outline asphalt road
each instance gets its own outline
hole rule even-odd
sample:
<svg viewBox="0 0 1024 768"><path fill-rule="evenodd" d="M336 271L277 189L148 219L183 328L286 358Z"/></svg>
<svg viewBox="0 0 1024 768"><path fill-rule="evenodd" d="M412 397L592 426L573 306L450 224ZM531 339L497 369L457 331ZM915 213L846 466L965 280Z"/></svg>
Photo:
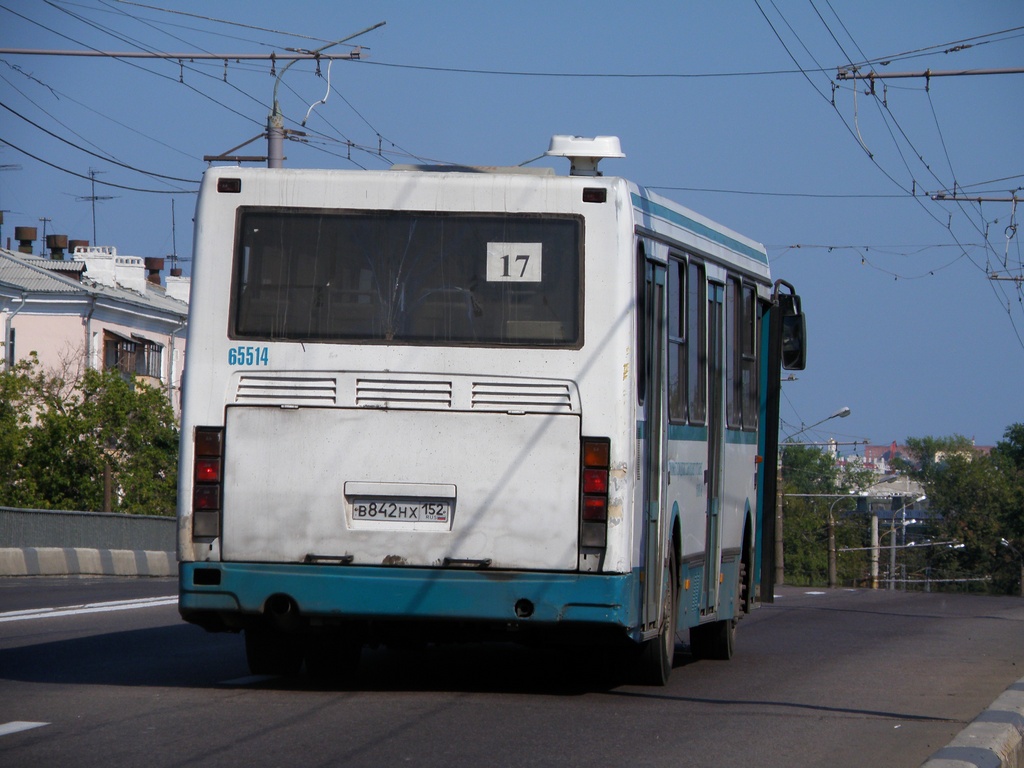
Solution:
<svg viewBox="0 0 1024 768"><path fill-rule="evenodd" d="M254 678L248 675L240 636L210 635L178 620L173 579L0 579L0 765L9 766L306 766L707 766L918 766L1024 674L1024 599L953 595L780 588L778 600L742 621L733 661L692 661L681 642L672 679L665 689L633 686L599 673L591 660L569 652L504 645L432 646L416 650L373 649L365 654L357 679L343 690L324 690L309 678ZM76 612L37 610L135 600Z"/></svg>

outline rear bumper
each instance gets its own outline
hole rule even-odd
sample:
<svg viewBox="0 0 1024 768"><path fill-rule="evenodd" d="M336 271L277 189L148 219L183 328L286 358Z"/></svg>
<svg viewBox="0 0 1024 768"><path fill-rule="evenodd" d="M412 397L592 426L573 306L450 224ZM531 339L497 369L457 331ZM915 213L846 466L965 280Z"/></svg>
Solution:
<svg viewBox="0 0 1024 768"><path fill-rule="evenodd" d="M443 570L439 569L240 563L181 563L179 609L185 620L210 627L219 624L232 629L264 613L270 597L288 596L301 616L350 620L408 620L504 622L529 626L588 624L631 630L637 623L634 574L595 574Z"/></svg>

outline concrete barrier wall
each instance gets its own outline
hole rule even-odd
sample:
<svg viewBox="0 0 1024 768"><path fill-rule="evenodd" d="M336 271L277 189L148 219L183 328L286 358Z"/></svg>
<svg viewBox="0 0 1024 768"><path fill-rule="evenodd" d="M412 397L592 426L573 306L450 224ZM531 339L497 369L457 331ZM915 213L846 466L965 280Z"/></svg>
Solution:
<svg viewBox="0 0 1024 768"><path fill-rule="evenodd" d="M106 513L0 508L0 547L67 547L133 550L174 551L176 544L176 521L174 517L163 517Z"/></svg>
<svg viewBox="0 0 1024 768"><path fill-rule="evenodd" d="M0 507L0 576L39 575L76 575L175 576L176 519L172 517L139 516L122 514L20 509Z"/></svg>

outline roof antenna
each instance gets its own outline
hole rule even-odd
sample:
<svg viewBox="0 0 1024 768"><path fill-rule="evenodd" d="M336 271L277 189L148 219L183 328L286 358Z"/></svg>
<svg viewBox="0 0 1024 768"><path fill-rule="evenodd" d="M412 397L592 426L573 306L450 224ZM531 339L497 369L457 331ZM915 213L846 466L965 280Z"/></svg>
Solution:
<svg viewBox="0 0 1024 768"><path fill-rule="evenodd" d="M571 162L570 175L583 176L601 176L597 166L603 158L625 158L622 152L619 138L615 136L599 136L592 138L564 135L553 135L548 150L545 154L551 156L568 157Z"/></svg>

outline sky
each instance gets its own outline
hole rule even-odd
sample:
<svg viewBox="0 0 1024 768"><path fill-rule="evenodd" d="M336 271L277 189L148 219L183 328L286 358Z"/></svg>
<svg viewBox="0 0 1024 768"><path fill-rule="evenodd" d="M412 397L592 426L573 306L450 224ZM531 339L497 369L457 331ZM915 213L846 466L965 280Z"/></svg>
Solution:
<svg viewBox="0 0 1024 768"><path fill-rule="evenodd" d="M1024 187L1024 73L943 76L950 71L1024 69L1024 4L1016 0L736 0L732 2L425 2L397 0L272 3L199 0L0 0L0 203L3 246L19 225L113 246L123 255L175 257L188 274L195 192L209 154L266 155L263 133L276 89L287 129L303 131L285 144L286 167L385 168L393 163L536 164L567 172L564 159L542 157L553 134L619 135L626 158L603 161L604 174L624 176L767 245L773 276L792 283L802 298L809 331L809 366L783 385L781 434L802 442L836 439L846 455L913 437L962 435L993 446L1010 424L1024 422L1024 269L1014 201ZM20 50L250 54L318 49L356 34L324 51L346 53L360 43L359 60L305 62L173 60L11 53ZM879 74L874 83L839 78L840 69ZM827 417L849 407L846 419Z"/></svg>

